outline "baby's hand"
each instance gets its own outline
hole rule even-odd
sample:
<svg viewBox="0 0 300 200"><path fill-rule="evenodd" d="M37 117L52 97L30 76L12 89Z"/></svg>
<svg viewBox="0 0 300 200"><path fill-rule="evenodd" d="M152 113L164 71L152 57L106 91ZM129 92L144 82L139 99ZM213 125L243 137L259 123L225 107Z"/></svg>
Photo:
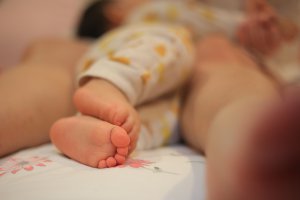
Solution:
<svg viewBox="0 0 300 200"><path fill-rule="evenodd" d="M247 7L248 17L246 21L238 28L237 35L239 41L246 47L259 52L263 54L268 55L272 54L275 50L279 48L281 44L283 38L282 37L281 30L279 24L279 19L274 9L264 0L249 0Z"/></svg>

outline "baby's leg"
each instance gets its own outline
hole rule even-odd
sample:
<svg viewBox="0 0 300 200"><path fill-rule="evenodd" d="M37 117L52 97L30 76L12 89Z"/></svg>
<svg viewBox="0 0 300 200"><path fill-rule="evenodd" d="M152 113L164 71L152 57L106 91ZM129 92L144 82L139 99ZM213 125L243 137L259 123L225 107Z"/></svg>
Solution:
<svg viewBox="0 0 300 200"><path fill-rule="evenodd" d="M133 137L139 136L138 143L131 144L130 148L128 148L129 142L130 140L126 131L122 128L89 116L79 116L63 119L55 123L52 129L52 140L59 149L70 157L80 162L90 166L99 168L112 167L118 164L122 164L125 160L130 150L135 149L135 144L139 150L152 149L167 144L178 142L179 136L177 129L179 108L179 97L177 93L174 93L139 107L137 109L141 119L141 130L139 134ZM130 113L130 111L128 114L132 119L136 113ZM124 104L123 109L128 108ZM113 94L111 90L109 91Z"/></svg>
<svg viewBox="0 0 300 200"><path fill-rule="evenodd" d="M121 155L126 156L135 149L140 129L140 120L138 115L134 106L147 102L173 90L182 84L192 64L192 49L189 37L185 29L178 27L168 27L164 25L149 25L138 27L126 27L116 32L111 42L112 44L107 44L110 51L96 60L87 57L89 65L92 59L94 63L88 69L84 65L85 70L80 78L81 87L76 91L74 97L75 107L85 116L90 116L83 118L76 118L76 120L92 120L92 117L100 121L98 123L109 122L104 125L109 130L112 125L117 126L128 133L126 140L124 134L119 134L125 142L128 146L122 144L120 147L127 148L126 154ZM104 142L100 141L101 145L98 145L99 151L95 152L93 157L87 160L81 158L87 154L79 146L85 146L93 151L94 143L90 139L78 140L78 136L89 138L95 134L92 129L86 127L90 123L82 123L77 126L78 130L73 129L73 124L68 121L74 122L74 117L59 122L54 125L51 134L52 140L61 151L72 158L90 166L97 167L111 167L117 164L122 164L125 159L116 159L121 156L113 150L118 147L111 138L111 145L108 149L101 144ZM112 166L107 163L108 156L115 160ZM96 134L105 134L107 138L111 137L109 131L100 132ZM91 52L99 51L100 42ZM75 141L85 141L85 144L81 144ZM106 152L106 154L99 154L100 150ZM75 148L68 144L71 143L75 144ZM130 137L130 144L126 143ZM104 37L104 41L110 41ZM106 162L106 165L99 164Z"/></svg>
<svg viewBox="0 0 300 200"><path fill-rule="evenodd" d="M179 142L180 138L179 129L179 125L178 121L180 112L180 92L176 92L169 95L160 98L147 104L141 106L137 108L141 121L141 129L137 145L137 149L141 150L151 149L163 146L164 145L169 145L174 144Z"/></svg>
<svg viewBox="0 0 300 200"><path fill-rule="evenodd" d="M271 199L299 199L299 165L300 161L299 132L300 107L299 98L294 101L281 99L274 83L264 75L246 53L236 47L223 38L214 36L206 39L199 44L198 53L199 59L193 87L186 101L182 121L186 141L195 148L204 152L207 158L208 199L212 200Z"/></svg>

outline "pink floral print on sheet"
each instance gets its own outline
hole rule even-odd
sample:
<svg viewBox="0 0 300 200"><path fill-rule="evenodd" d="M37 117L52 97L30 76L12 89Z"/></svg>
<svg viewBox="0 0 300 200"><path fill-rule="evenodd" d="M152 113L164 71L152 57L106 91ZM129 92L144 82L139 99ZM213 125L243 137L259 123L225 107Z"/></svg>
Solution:
<svg viewBox="0 0 300 200"><path fill-rule="evenodd" d="M138 168L142 168L148 166L153 163L153 162L145 160L135 159L128 159L127 162L122 165L117 166L121 168L125 167Z"/></svg>
<svg viewBox="0 0 300 200"><path fill-rule="evenodd" d="M150 171L154 173L164 173L174 175L178 175L178 173L170 172L171 171L166 171L162 169L159 167L155 166L155 162L147 161L148 160L134 159L128 159L125 164L117 166L117 167L122 168L128 167L137 169L138 168L144 169Z"/></svg>
<svg viewBox="0 0 300 200"><path fill-rule="evenodd" d="M29 171L35 170L33 169L36 167L45 167L49 162L53 162L46 157L34 156L33 157L25 158L27 159L15 157L11 157L7 160L1 165L0 166L0 177L8 173L15 174L22 170Z"/></svg>

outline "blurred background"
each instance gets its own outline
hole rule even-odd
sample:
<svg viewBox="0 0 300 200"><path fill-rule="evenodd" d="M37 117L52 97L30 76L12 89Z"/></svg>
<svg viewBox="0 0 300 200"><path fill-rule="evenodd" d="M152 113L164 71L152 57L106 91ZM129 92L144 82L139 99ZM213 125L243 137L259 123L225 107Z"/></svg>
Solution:
<svg viewBox="0 0 300 200"><path fill-rule="evenodd" d="M76 29L79 17L85 8L86 4L89 0L0 0L0 70L13 65L17 64L25 48L31 43L39 38L62 37L72 37Z"/></svg>

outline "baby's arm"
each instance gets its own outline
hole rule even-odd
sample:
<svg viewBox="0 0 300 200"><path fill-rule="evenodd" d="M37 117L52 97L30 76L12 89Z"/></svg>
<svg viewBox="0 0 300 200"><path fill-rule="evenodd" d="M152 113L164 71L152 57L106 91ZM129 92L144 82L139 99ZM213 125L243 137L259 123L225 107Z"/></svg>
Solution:
<svg viewBox="0 0 300 200"><path fill-rule="evenodd" d="M260 53L264 55L270 55L279 48L284 41L290 41L294 39L298 34L298 28L296 24L292 21L284 18L278 15L277 11L269 4L267 0L247 0L247 7L246 5L247 13L247 18L244 23L243 22L237 31L237 36L240 42L246 47L250 49L255 51L256 53Z"/></svg>

